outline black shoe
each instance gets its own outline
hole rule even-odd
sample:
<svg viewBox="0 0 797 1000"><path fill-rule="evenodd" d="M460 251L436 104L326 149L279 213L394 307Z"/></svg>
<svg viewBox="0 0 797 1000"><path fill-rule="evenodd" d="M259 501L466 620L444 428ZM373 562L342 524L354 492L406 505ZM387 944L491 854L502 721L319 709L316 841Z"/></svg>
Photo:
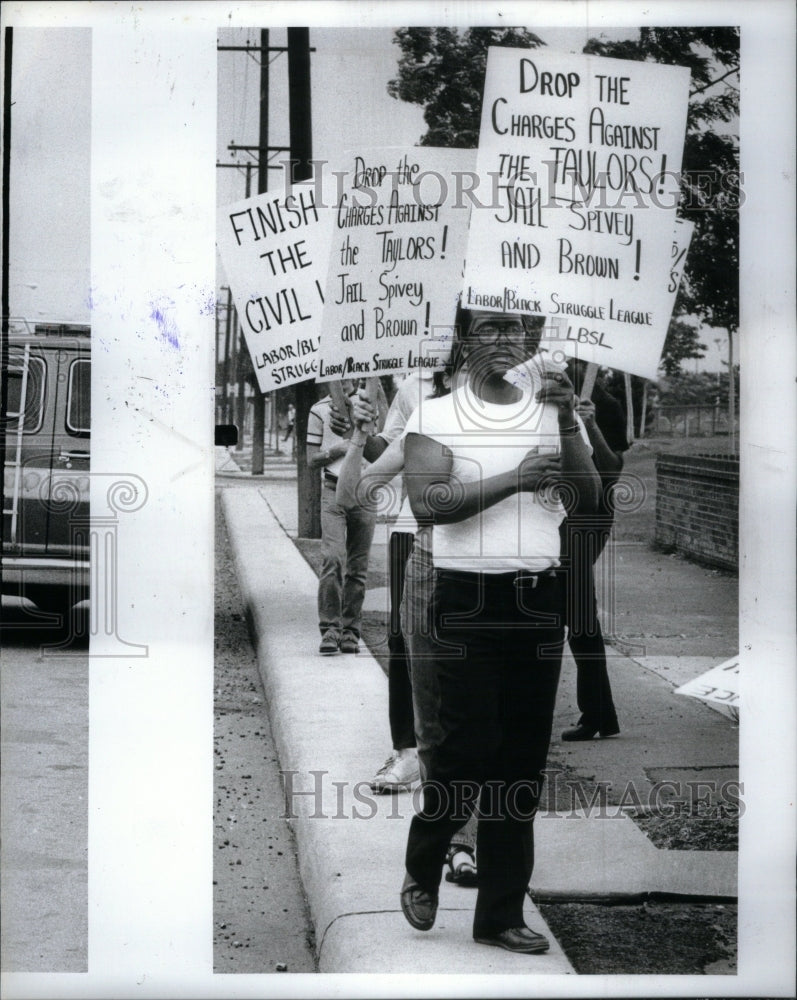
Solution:
<svg viewBox="0 0 797 1000"><path fill-rule="evenodd" d="M550 944L545 936L534 931L524 925L517 928L512 928L490 935L474 935L474 940L478 943L496 946L512 952L526 954L538 954L548 951Z"/></svg>
<svg viewBox="0 0 797 1000"><path fill-rule="evenodd" d="M438 895L425 890L407 873L400 893L401 909L408 922L418 930L426 931L432 928L435 921L438 904Z"/></svg>
<svg viewBox="0 0 797 1000"><path fill-rule="evenodd" d="M596 734L603 738L614 736L620 734L619 725L615 722L602 728L598 726L582 723L575 726L562 732L561 739L568 742L573 741L588 741L593 739Z"/></svg>

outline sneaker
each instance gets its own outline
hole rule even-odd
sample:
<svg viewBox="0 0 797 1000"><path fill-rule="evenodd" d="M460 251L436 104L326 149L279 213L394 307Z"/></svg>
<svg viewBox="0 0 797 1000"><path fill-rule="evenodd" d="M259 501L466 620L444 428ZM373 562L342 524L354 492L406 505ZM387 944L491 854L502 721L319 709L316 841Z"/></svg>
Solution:
<svg viewBox="0 0 797 1000"><path fill-rule="evenodd" d="M409 789L412 785L420 780L420 774L416 747L399 750L394 750L382 766L370 781L370 788L375 793L391 793Z"/></svg>
<svg viewBox="0 0 797 1000"><path fill-rule="evenodd" d="M319 652L323 655L333 655L339 653L339 635L337 631L333 629L327 629L324 633L319 648Z"/></svg>
<svg viewBox="0 0 797 1000"><path fill-rule="evenodd" d="M355 633L347 629L342 632L339 647L341 652L345 654L357 654L359 651L359 638Z"/></svg>

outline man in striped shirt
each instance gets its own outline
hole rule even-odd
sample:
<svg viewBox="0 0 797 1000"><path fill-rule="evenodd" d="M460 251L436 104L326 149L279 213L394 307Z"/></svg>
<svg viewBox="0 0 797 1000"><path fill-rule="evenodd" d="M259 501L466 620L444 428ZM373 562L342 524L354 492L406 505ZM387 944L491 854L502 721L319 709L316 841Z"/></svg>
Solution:
<svg viewBox="0 0 797 1000"><path fill-rule="evenodd" d="M324 469L321 502L321 522L323 561L318 590L318 609L321 640L319 651L322 655L358 652L369 555L375 527L375 514L357 505L345 507L336 501L336 491L338 474L350 442L332 429L331 422L335 414L331 396L325 396L312 407L308 416L306 451L308 465L314 469ZM342 380L343 393L350 395L357 391L354 380Z"/></svg>

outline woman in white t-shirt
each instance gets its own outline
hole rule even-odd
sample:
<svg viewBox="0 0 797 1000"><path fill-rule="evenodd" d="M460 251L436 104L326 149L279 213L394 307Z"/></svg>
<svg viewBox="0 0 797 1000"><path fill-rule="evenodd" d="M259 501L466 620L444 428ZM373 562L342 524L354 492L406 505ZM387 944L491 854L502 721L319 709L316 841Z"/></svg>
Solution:
<svg viewBox="0 0 797 1000"><path fill-rule="evenodd" d="M424 401L409 421L405 443L405 479L413 512L420 525L432 525L432 556L435 570L434 617L442 740L433 750L420 813L412 818L400 904L409 923L423 931L434 925L441 872L452 833L466 820L478 798L478 891L472 932L476 941L527 954L548 950L548 939L525 926L521 913L533 866L533 819L547 756L564 636L564 591L559 573L559 524L565 515L564 498L572 513L595 510L600 485L584 429L576 414L573 387L559 366L529 358L534 349L520 316L463 312L459 325L468 374L447 397ZM526 376L515 380L505 377L515 370Z"/></svg>

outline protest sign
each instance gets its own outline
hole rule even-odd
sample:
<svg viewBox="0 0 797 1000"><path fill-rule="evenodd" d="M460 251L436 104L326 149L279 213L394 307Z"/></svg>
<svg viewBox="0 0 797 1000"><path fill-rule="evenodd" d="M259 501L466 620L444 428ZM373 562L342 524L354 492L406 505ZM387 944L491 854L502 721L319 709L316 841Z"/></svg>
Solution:
<svg viewBox="0 0 797 1000"><path fill-rule="evenodd" d="M629 325L623 348L622 359L613 357L614 363L610 366L628 373L642 374L646 377L655 378L676 299L694 229L693 222L678 219L672 237L668 271L663 284L649 291L650 310L654 320L650 327ZM579 342L574 321L559 317L546 322L540 344L540 350L578 358L592 362L600 349L590 344ZM609 366L606 355L597 354L603 360L599 363Z"/></svg>
<svg viewBox="0 0 797 1000"><path fill-rule="evenodd" d="M422 147L360 149L344 155L343 169L333 172L339 181L338 200L334 213L325 296L318 381L442 368L448 353L461 283L470 202L462 196L463 176L472 179L476 151Z"/></svg>
<svg viewBox="0 0 797 1000"><path fill-rule="evenodd" d="M659 361L683 271L695 224L685 220L677 220L673 237L670 258L670 270L664 287L660 289L655 301L656 314L660 319L654 328L627 345L626 362L632 350L635 359L630 362L633 370L656 368ZM548 358L555 363L561 363L567 356L584 359L589 350L567 335L573 326L565 319L549 317L544 325L536 355ZM523 390L531 391L535 388L533 358L508 372L504 378ZM590 399L598 367L595 362L589 362L579 394L581 398ZM628 370L618 366L619 370Z"/></svg>
<svg viewBox="0 0 797 1000"><path fill-rule="evenodd" d="M675 301L695 227L693 222L681 219L677 219L674 233L671 250L669 278L664 295L664 301L662 311L667 314L669 320Z"/></svg>
<svg viewBox="0 0 797 1000"><path fill-rule="evenodd" d="M567 319L568 353L576 353L585 360L654 378L660 350L640 350L637 343L667 329L661 297L668 284L688 98L689 70L680 67L571 54L503 48L489 48L477 165L478 178L493 180L490 201L472 211L464 283L464 304L470 308L543 314Z"/></svg>
<svg viewBox="0 0 797 1000"><path fill-rule="evenodd" d="M331 217L317 186L299 183L286 192L263 194L225 207L220 214L217 243L261 393L316 377L323 299L323 282L326 271Z"/></svg>
<svg viewBox="0 0 797 1000"><path fill-rule="evenodd" d="M681 694L723 705L734 707L738 707L740 690L739 685L739 656L725 661L706 672L675 689L675 694Z"/></svg>

